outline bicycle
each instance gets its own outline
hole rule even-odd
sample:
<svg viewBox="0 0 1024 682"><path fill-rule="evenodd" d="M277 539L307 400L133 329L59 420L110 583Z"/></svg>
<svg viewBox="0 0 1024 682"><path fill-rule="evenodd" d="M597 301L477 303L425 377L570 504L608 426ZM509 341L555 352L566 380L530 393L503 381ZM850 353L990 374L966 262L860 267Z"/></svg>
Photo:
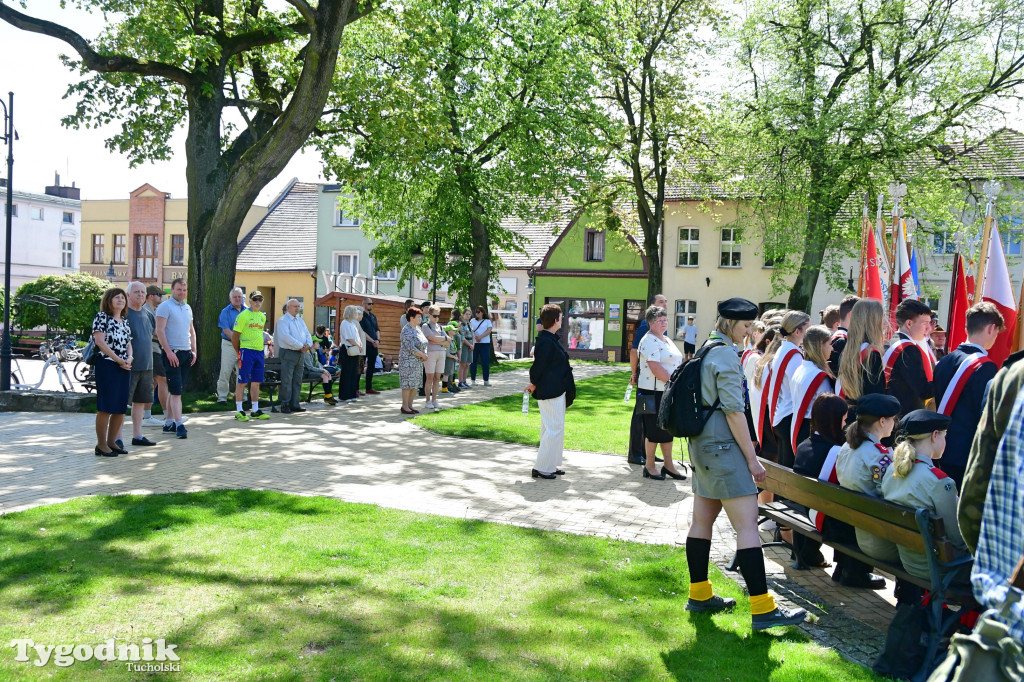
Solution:
<svg viewBox="0 0 1024 682"><path fill-rule="evenodd" d="M73 371L74 377L85 390L90 393L95 390L95 366L87 363L83 360L79 360L75 365Z"/></svg>
<svg viewBox="0 0 1024 682"><path fill-rule="evenodd" d="M57 354L52 354L46 357L40 378L38 382L34 384L20 383L20 377L25 375L16 358L12 358L14 365L12 369L12 381L11 388L19 390L32 390L37 389L42 385L51 366L55 367L58 379L62 389L66 392L74 392L74 385L70 375Z"/></svg>

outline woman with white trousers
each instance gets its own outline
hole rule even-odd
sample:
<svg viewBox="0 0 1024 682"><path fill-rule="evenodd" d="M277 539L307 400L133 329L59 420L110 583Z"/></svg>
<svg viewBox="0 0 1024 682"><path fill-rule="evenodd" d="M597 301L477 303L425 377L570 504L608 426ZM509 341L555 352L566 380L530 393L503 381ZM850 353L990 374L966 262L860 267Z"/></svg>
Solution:
<svg viewBox="0 0 1024 682"><path fill-rule="evenodd" d="M540 441L536 464L532 471L532 478L553 479L565 473L561 469L564 441L565 412L575 395L575 390L568 355L556 331L561 327L562 311L556 304L547 304L541 309L540 318L543 329L537 336L533 363L530 369L530 382L525 388L537 401L541 419Z"/></svg>

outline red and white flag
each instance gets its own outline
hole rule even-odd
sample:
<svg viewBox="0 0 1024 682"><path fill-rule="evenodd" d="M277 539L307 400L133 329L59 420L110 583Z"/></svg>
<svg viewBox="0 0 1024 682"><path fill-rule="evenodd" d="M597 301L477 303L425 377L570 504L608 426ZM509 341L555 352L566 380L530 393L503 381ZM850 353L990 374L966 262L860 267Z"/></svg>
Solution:
<svg viewBox="0 0 1024 682"><path fill-rule="evenodd" d="M893 279L890 286L889 299L890 317L895 328L895 311L899 303L907 299L918 299L918 294L913 280L906 240L905 225L901 218L898 222L895 255L893 267L894 271Z"/></svg>
<svg viewBox="0 0 1024 682"><path fill-rule="evenodd" d="M966 327L966 312L969 306L965 267L965 263L963 258L958 252L955 256L953 279L951 285L949 316L947 324L947 349L951 351L959 347L967 338Z"/></svg>
<svg viewBox="0 0 1024 682"><path fill-rule="evenodd" d="M994 303L1003 316L1006 330L998 336L994 346L988 351L991 358L999 367L1013 350L1013 338L1017 322L1017 307L998 229L994 224L991 233L988 256L988 265L985 273L982 300Z"/></svg>
<svg viewBox="0 0 1024 682"><path fill-rule="evenodd" d="M874 229L868 230L865 263L865 272L861 273L862 279L864 283L864 297L883 301L882 285L882 281L879 268L879 255L877 249Z"/></svg>

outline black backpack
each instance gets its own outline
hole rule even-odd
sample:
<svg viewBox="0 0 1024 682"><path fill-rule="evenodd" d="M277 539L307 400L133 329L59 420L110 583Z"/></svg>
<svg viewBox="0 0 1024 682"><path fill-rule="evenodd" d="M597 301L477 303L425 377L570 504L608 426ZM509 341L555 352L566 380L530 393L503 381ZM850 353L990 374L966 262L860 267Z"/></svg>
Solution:
<svg viewBox="0 0 1024 682"><path fill-rule="evenodd" d="M701 379L702 359L711 349L726 345L724 341L708 341L694 356L675 369L665 386L657 420L658 426L674 437L693 437L699 435L712 414L720 406L720 400L716 399L715 404L708 408L702 404Z"/></svg>

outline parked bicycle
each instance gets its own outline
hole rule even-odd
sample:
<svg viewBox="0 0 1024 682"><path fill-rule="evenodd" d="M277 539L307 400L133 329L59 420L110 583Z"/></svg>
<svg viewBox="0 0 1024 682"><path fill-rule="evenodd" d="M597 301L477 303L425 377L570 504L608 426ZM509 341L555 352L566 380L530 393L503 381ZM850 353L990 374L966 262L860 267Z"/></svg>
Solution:
<svg viewBox="0 0 1024 682"><path fill-rule="evenodd" d="M62 362L69 362L82 359L82 351L79 347L74 337L70 335L59 335L50 340L44 342L40 345L39 352L39 356L43 359L48 359L52 354L57 354Z"/></svg>
<svg viewBox="0 0 1024 682"><path fill-rule="evenodd" d="M49 369L53 366L62 389L66 392L74 391L74 385L70 375L56 353L51 353L46 359L38 382L34 384L22 383L20 378L25 376L24 372L16 358L12 358L13 365L12 370L12 389L23 390L32 390L40 388L45 380Z"/></svg>
<svg viewBox="0 0 1024 682"><path fill-rule="evenodd" d="M74 365L73 373L75 380L78 381L80 386L90 393L94 391L96 387L95 372L95 366L87 364L84 360L80 360Z"/></svg>

